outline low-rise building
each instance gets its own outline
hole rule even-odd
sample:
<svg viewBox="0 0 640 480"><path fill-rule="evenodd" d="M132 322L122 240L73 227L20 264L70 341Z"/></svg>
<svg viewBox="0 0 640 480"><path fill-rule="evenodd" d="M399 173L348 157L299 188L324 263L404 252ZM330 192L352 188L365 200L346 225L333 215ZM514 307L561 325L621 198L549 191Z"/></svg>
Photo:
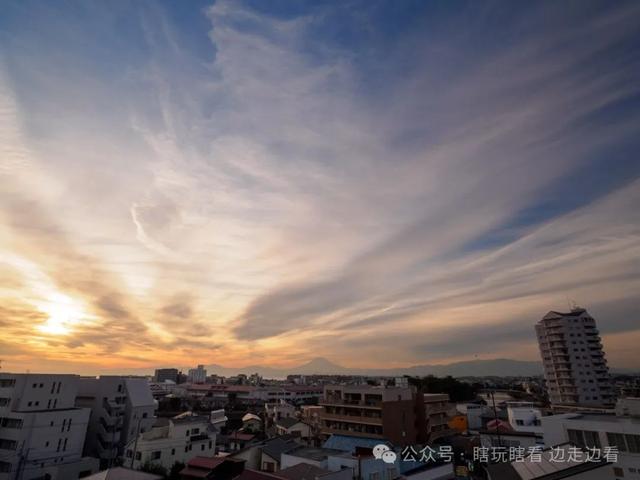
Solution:
<svg viewBox="0 0 640 480"><path fill-rule="evenodd" d="M0 373L0 480L47 478L54 480L71 480L97 472L99 463L97 459L82 456L90 413L89 409L75 407L75 401L79 379L78 375L36 374L22 374Z"/></svg>
<svg viewBox="0 0 640 480"><path fill-rule="evenodd" d="M585 414L571 413L543 417L542 422L545 446L551 447L568 442L579 447L615 450L617 454L617 460L605 469L600 469L601 479L614 478L620 478L633 475L637 475L640 470L640 417L629 415Z"/></svg>
<svg viewBox="0 0 640 480"><path fill-rule="evenodd" d="M453 433L449 427L448 424L450 406L448 394L440 393L423 393L426 420L429 437L429 443L440 437Z"/></svg>
<svg viewBox="0 0 640 480"><path fill-rule="evenodd" d="M392 441L396 445L418 444L426 442L428 434L423 397L412 387L381 387L365 385L355 386L332 385L325 387L324 396L320 403L325 408L321 414L321 434L328 436L333 434L353 436Z"/></svg>
<svg viewBox="0 0 640 480"><path fill-rule="evenodd" d="M606 471L609 464L605 460L593 461L588 461L586 455L577 455L580 451L570 444L564 444L552 449L544 450L538 453L533 453L515 461L491 464L487 468L487 480L545 480L556 479L579 480L602 480L610 478Z"/></svg>
<svg viewBox="0 0 640 480"><path fill-rule="evenodd" d="M296 408L292 405L286 401L281 400L276 402L270 402L265 404L265 409L266 417L269 421L271 425L275 422L284 418L295 417L296 415Z"/></svg>
<svg viewBox="0 0 640 480"><path fill-rule="evenodd" d="M160 466L169 471L176 462L185 463L197 456L211 456L215 455L216 439L216 429L209 423L209 417L196 415L187 412L170 419L162 418L157 420L155 424L149 431L142 433L136 438L132 439L126 447L124 464L137 470L146 465L153 465Z"/></svg>
<svg viewBox="0 0 640 480"><path fill-rule="evenodd" d="M203 365L198 365L196 368L188 370L188 374L187 376L188 382L196 384L205 384L207 377L207 371Z"/></svg>
<svg viewBox="0 0 640 480"><path fill-rule="evenodd" d="M526 432L531 432L539 434L542 434L542 427L541 423L542 415L542 411L531 402L509 402L507 405L507 414L509 423L515 431Z"/></svg>
<svg viewBox="0 0 640 480"><path fill-rule="evenodd" d="M172 382L177 385L178 381L178 377L179 371L175 368L163 368L161 369L156 369L153 380L157 383L162 383L168 380L168 381Z"/></svg>

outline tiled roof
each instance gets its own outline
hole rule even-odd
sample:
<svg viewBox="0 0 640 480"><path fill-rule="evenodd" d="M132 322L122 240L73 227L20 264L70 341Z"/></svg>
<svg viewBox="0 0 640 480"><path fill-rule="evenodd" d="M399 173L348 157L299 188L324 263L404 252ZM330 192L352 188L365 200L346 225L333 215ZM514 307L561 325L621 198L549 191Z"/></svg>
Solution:
<svg viewBox="0 0 640 480"><path fill-rule="evenodd" d="M307 463L301 463L279 471L278 474L282 477L289 480L316 480L316 477L330 473L329 471Z"/></svg>

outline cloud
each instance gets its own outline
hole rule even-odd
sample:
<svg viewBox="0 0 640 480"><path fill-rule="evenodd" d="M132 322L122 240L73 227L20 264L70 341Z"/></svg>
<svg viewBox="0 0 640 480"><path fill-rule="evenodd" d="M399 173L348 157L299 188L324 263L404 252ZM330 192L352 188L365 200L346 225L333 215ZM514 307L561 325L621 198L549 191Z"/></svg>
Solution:
<svg viewBox="0 0 640 480"><path fill-rule="evenodd" d="M62 8L53 23L48 7L10 9L0 56L0 133L4 189L0 194L0 253L11 260L0 272L0 293L10 313L1 318L34 355L65 365L99 355L104 367L150 366L159 361L248 363L247 354L271 364L302 359L318 351L346 364L375 365L381 357L404 363L464 358L492 339L495 356L512 352L514 344L536 358L532 326L548 309L561 309L569 296L591 310L608 336L631 330L640 278L639 162L635 159L638 143L636 27L640 9L631 2L599 8L537 4L518 9L487 6L466 11L436 12L427 3L409 11L386 2L315 5L291 10L218 0L212 7L174 10L172 5L148 5L125 12L118 5ZM36 329L49 321L38 308L51 305L49 297L69 300L83 321L62 323L70 332L57 338Z"/></svg>

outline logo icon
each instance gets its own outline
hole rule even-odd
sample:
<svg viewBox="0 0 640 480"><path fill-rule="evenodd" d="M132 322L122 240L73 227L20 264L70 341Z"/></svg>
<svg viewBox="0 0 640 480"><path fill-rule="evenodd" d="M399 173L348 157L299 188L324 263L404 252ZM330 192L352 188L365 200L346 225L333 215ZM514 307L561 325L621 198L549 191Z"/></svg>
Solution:
<svg viewBox="0 0 640 480"><path fill-rule="evenodd" d="M392 464L396 462L397 457L396 453L390 449L387 445L383 444L377 444L373 449L373 454L376 459L380 459L384 461L384 462L388 464Z"/></svg>

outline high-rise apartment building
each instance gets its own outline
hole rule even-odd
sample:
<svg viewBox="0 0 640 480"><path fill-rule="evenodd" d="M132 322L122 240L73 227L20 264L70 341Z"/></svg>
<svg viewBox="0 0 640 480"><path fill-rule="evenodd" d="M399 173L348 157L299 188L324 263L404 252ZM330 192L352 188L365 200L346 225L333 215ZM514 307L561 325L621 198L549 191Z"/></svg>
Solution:
<svg viewBox="0 0 640 480"><path fill-rule="evenodd" d="M35 374L22 374L0 373L0 480L28 479L73 480L98 471L98 459L83 457L83 449L90 413L88 408L76 408L74 404L79 380L78 375Z"/></svg>
<svg viewBox="0 0 640 480"><path fill-rule="evenodd" d="M103 376L99 377L81 377L76 400L76 405L90 408L91 412L87 433L85 453L100 458L102 469L114 465L123 454L125 446L140 433L149 431L156 420L154 415L156 407L147 379L138 377Z"/></svg>
<svg viewBox="0 0 640 480"><path fill-rule="evenodd" d="M544 367L544 373L551 405L572 405L590 407L613 405L615 402L613 388L598 331L594 320L585 309L575 308L567 313L549 311L535 327Z"/></svg>

